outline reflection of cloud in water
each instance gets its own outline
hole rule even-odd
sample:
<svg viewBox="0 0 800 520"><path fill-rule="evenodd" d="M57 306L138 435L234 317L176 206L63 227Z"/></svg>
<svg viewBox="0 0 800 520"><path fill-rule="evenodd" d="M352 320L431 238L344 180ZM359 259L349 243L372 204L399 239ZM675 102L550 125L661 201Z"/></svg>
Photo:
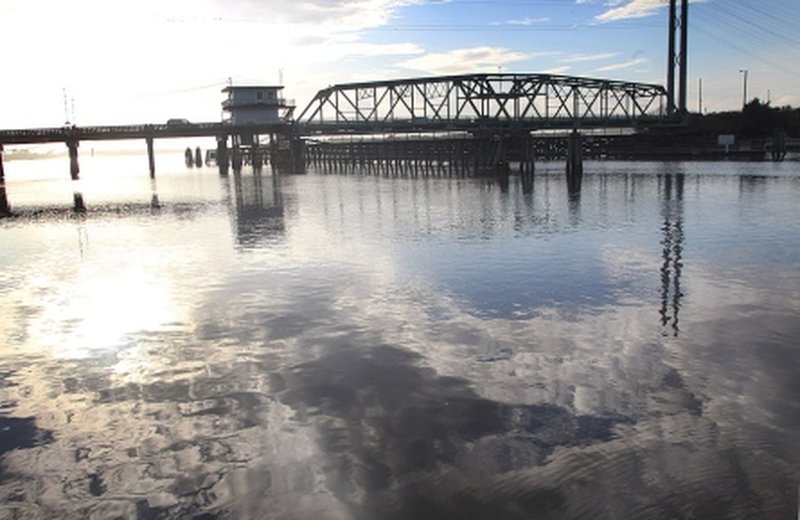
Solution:
<svg viewBox="0 0 800 520"><path fill-rule="evenodd" d="M514 406L480 398L463 379L439 376L432 370L419 366L420 357L404 350L388 346L352 348L350 344L365 345L363 339L356 338L328 351L317 360L296 367L288 379L288 388L280 397L281 401L303 412L318 424L322 449L331 466L327 479L328 486L340 500L353 507L353 518L433 518L440 517L477 518L491 513L502 516L512 513L521 518L548 510L563 511L565 504L560 492L549 487L527 489L512 501L508 497L475 495L476 490L486 487L496 475L542 464L555 448L586 445L609 440L619 418L574 415L565 409L550 404Z"/></svg>
<svg viewBox="0 0 800 520"><path fill-rule="evenodd" d="M604 244L599 262L607 276L629 276L635 286L650 279L654 293L630 291L617 300L570 310L544 305L528 320L479 317L423 277L398 268L384 237L360 233L374 225L393 235L392 202L384 200L383 220L377 224L364 191L363 217L337 229L338 200L328 200L328 218L303 222L304 198L287 218L286 240L237 258L238 266L204 293L190 321L153 333L130 333L111 355L56 362L49 358L25 367L24 386L3 389L19 417L36 417L36 428L54 432L51 443L6 452L3 466L21 477L13 484L0 484L1 496L21 495L33 515L183 517L204 513L232 518L586 518L767 517L793 513L797 460L792 451L799 429L796 404L798 355L791 339L798 335L796 287L779 291L772 272L737 280L719 276L714 265L697 258L683 270L687 296L681 306L681 337L663 337L659 325L659 227L648 229L650 241L629 243L626 254ZM499 233L519 233L516 222L507 221ZM445 229L447 220L431 214L437 230ZM581 219L595 211L584 207Z"/></svg>

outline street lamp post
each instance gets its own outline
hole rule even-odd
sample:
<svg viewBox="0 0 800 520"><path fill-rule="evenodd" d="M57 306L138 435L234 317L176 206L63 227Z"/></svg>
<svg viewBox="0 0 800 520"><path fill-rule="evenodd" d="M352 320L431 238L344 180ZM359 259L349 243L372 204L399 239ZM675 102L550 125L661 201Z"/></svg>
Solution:
<svg viewBox="0 0 800 520"><path fill-rule="evenodd" d="M747 103L747 88L748 70L746 69L739 69L739 72L743 74L743 102L742 109L743 107L743 110Z"/></svg>

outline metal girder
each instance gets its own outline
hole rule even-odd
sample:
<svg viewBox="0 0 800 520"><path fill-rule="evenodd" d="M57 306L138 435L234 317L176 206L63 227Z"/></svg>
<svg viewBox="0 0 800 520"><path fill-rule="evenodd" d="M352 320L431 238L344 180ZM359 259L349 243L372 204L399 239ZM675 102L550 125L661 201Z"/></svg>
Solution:
<svg viewBox="0 0 800 520"><path fill-rule="evenodd" d="M526 129L555 128L631 126L643 122L654 124L672 122L667 113L668 101L666 90L660 85L547 74L472 74L333 85L318 92L296 120L299 131L390 131L396 128L468 128L475 125L501 126L512 125Z"/></svg>

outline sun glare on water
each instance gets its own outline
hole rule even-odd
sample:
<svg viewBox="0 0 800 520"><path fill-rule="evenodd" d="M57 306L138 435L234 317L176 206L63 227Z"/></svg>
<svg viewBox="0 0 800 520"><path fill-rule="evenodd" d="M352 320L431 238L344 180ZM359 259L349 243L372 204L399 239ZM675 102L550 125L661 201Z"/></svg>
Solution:
<svg viewBox="0 0 800 520"><path fill-rule="evenodd" d="M83 272L75 279L55 288L48 298L39 301L43 307L30 325L30 343L49 349L53 357L68 359L88 357L94 351L101 349L113 350L124 342L127 335L159 329L163 324L180 321L181 312L178 306L172 304L172 296L168 285L158 283L144 272L128 270L124 276L100 275Z"/></svg>

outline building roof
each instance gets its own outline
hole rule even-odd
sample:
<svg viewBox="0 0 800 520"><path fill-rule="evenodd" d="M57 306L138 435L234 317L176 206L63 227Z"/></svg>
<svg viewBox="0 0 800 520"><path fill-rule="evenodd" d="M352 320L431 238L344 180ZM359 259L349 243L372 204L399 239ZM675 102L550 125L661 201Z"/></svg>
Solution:
<svg viewBox="0 0 800 520"><path fill-rule="evenodd" d="M222 92L227 92L235 90L261 90L268 89L279 90L285 88L282 86L271 85L251 86L240 86L228 86L223 89L222 88Z"/></svg>

